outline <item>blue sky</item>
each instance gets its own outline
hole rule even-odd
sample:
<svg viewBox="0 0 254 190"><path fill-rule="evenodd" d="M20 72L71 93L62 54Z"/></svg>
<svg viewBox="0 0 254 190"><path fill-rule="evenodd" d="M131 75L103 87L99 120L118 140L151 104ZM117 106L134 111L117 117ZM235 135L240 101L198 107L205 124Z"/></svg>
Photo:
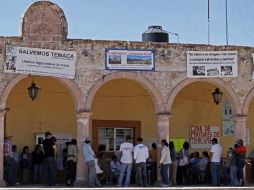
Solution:
<svg viewBox="0 0 254 190"><path fill-rule="evenodd" d="M208 0L51 0L56 3L64 10L68 23L68 38L112 40L141 41L143 32L147 29L149 25L161 25L167 31L179 34L180 43L197 44L207 44L208 40L207 8ZM254 0L228 0L228 9L229 45L239 45L254 46ZM26 8L35 0L2 0L0 8L0 36L19 36L20 19ZM225 25L225 0L210 0L210 43L216 45L222 45L226 44ZM177 43L177 36L169 34L170 42Z"/></svg>

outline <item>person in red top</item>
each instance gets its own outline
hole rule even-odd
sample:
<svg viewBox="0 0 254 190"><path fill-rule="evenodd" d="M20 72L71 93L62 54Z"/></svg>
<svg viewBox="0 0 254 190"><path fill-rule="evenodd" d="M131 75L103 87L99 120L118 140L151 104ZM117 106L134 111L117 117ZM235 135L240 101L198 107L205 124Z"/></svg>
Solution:
<svg viewBox="0 0 254 190"><path fill-rule="evenodd" d="M236 156L237 175L237 179L239 183L239 186L243 186L244 184L244 174L243 169L245 165L246 151L247 153L246 148L243 144L243 140L241 139L240 139L236 141L236 146L235 150Z"/></svg>

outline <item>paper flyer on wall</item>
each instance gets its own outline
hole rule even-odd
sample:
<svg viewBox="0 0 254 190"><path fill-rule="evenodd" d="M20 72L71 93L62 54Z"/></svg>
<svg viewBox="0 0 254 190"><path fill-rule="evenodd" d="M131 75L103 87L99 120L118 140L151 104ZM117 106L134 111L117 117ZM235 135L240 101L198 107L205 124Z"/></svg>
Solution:
<svg viewBox="0 0 254 190"><path fill-rule="evenodd" d="M187 51L187 77L190 78L197 78L218 77L234 77L238 76L237 56L237 52L235 51Z"/></svg>

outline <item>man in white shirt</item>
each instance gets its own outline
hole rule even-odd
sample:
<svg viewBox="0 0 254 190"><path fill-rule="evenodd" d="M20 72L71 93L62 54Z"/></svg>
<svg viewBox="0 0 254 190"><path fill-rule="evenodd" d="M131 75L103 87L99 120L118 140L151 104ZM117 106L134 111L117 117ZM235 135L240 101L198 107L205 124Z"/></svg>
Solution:
<svg viewBox="0 0 254 190"><path fill-rule="evenodd" d="M222 148L218 143L218 142L217 138L213 138L212 141L212 145L210 153L211 163L211 168L212 184L214 186L219 186L220 184L220 168L221 158Z"/></svg>
<svg viewBox="0 0 254 190"><path fill-rule="evenodd" d="M147 147L143 144L142 145L143 140L142 138L138 138L137 141L138 144L135 146L134 151L134 156L135 166L137 178L137 183L139 187L146 187L147 185L147 177L146 164L146 160L147 160L149 156L149 152Z"/></svg>
<svg viewBox="0 0 254 190"><path fill-rule="evenodd" d="M130 183L130 177L132 168L133 158L132 153L134 148L132 143L132 139L130 135L127 135L126 137L126 141L120 145L120 151L122 156L120 162L121 160L121 170L118 182L118 186L121 187L122 187L123 178L124 178L126 170L127 170L126 176L125 179L125 187L128 187Z"/></svg>

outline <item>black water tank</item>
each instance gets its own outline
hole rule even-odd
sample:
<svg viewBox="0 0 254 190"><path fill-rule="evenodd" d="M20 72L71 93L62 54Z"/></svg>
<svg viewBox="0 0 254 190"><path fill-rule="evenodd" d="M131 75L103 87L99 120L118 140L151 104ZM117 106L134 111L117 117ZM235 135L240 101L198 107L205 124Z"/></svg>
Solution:
<svg viewBox="0 0 254 190"><path fill-rule="evenodd" d="M168 32L164 31L162 28L162 26L149 26L147 31L145 31L142 35L142 41L145 42L167 42L169 41Z"/></svg>

